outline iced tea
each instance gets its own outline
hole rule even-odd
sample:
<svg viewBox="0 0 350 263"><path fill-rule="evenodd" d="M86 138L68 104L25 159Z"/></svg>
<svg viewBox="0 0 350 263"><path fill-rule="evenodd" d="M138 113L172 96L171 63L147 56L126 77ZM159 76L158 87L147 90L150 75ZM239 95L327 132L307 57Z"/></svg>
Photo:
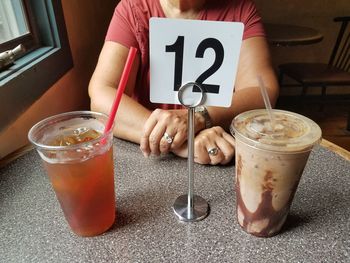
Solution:
<svg viewBox="0 0 350 263"><path fill-rule="evenodd" d="M112 133L103 134L104 124L107 119L105 115L87 112L73 112L52 117L39 123L33 127L29 134L29 138L37 147L37 149L44 162L45 167L66 219L74 232L81 236L94 236L102 233L111 227L115 219L114 167L113 160Z"/></svg>

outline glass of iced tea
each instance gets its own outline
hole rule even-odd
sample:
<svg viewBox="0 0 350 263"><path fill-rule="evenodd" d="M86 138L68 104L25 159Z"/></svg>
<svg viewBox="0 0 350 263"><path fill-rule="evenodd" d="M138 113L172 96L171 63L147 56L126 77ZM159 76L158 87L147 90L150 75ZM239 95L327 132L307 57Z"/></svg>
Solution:
<svg viewBox="0 0 350 263"><path fill-rule="evenodd" d="M34 125L29 132L28 137L31 142L35 145L38 152L41 157L53 187L66 219L74 233L81 236L94 236L102 233L108 230L114 222L115 218L114 166L113 159L113 137L112 128L109 133L104 134L103 132L108 119L106 115L99 113L87 111L77 111L56 115L45 119Z"/></svg>

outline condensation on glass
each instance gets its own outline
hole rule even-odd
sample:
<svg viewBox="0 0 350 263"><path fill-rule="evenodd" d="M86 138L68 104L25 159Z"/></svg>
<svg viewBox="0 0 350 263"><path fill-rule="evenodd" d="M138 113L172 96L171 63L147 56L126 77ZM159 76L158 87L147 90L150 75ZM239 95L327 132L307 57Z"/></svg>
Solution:
<svg viewBox="0 0 350 263"><path fill-rule="evenodd" d="M24 9L23 2L20 0L0 0L0 44L7 42L27 34L29 33L29 28L27 20Z"/></svg>

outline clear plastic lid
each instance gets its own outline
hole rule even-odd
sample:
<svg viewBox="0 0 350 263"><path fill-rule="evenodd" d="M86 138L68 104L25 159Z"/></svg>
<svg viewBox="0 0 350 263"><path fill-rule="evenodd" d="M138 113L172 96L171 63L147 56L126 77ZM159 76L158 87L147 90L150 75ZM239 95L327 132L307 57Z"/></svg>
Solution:
<svg viewBox="0 0 350 263"><path fill-rule="evenodd" d="M299 114L287 111L279 110L273 110L275 121L274 127L272 127L270 119L265 109L259 109L241 113L233 119L230 129L233 136L255 147L262 149L273 151L293 152L300 151L305 151L309 150L320 141L322 133L320 127L315 122L308 118Z"/></svg>

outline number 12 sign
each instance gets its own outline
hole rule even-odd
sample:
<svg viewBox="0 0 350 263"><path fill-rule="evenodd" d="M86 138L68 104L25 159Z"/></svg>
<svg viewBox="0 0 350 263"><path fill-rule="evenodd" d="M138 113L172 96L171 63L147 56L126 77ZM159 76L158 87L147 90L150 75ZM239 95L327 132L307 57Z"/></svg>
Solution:
<svg viewBox="0 0 350 263"><path fill-rule="evenodd" d="M150 18L150 101L156 103L179 104L177 93L180 87L187 82L196 82L202 86L206 93L206 100L204 104L208 106L214 106L229 107L231 103L243 34L243 24L238 22L224 22L178 19L156 18ZM197 93L199 90L192 90Z"/></svg>

